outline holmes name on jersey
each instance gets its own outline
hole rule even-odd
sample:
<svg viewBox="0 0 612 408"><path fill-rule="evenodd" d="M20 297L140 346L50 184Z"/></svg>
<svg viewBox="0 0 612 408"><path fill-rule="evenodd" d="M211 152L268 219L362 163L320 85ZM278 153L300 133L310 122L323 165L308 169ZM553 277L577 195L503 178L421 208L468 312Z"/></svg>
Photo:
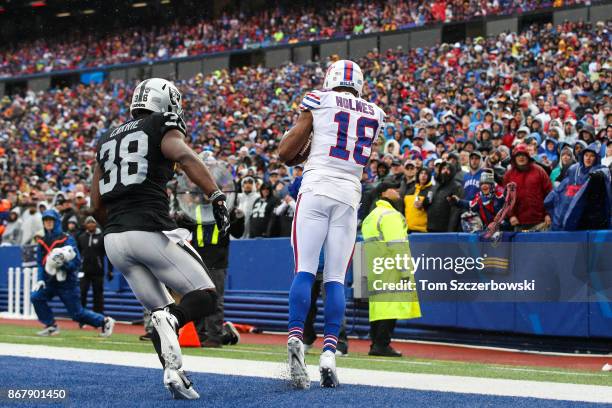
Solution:
<svg viewBox="0 0 612 408"><path fill-rule="evenodd" d="M341 96L336 96L336 105L341 108L349 109L357 112L364 113L370 115L374 115L375 111L372 105L368 104L368 103L357 100L350 98L345 98Z"/></svg>

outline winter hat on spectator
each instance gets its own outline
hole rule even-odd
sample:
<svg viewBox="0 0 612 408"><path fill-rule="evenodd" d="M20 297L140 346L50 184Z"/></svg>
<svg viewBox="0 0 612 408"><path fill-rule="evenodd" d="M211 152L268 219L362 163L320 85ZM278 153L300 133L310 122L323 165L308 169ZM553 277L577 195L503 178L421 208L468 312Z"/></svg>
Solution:
<svg viewBox="0 0 612 408"><path fill-rule="evenodd" d="M593 139L595 136L595 130L593 126L589 125L584 125L580 130L579 135L582 135L583 132L590 134Z"/></svg>
<svg viewBox="0 0 612 408"><path fill-rule="evenodd" d="M472 156L476 156L480 158L481 159L482 159L482 155L480 151L476 150L475 150L471 152L470 151L469 157L471 158Z"/></svg>
<svg viewBox="0 0 612 408"><path fill-rule="evenodd" d="M92 216L88 216L84 221L84 225L92 223L98 224L97 223L94 217Z"/></svg>
<svg viewBox="0 0 612 408"><path fill-rule="evenodd" d="M400 186L400 184L392 181L384 181L379 184L376 190L377 194L378 198L379 197L386 191L390 189L398 189Z"/></svg>
<svg viewBox="0 0 612 408"><path fill-rule="evenodd" d="M522 126L517 130L517 134L523 132L527 135L531 134L530 133L530 129L526 126Z"/></svg>
<svg viewBox="0 0 612 408"><path fill-rule="evenodd" d="M480 184L484 184L487 183L493 185L495 184L494 176L493 172L488 169L487 169L481 173L480 180Z"/></svg>
<svg viewBox="0 0 612 408"><path fill-rule="evenodd" d="M533 159L530 155L527 148L527 144L521 143L514 147L512 151L512 159L514 160L519 154L523 154L527 156L531 162Z"/></svg>

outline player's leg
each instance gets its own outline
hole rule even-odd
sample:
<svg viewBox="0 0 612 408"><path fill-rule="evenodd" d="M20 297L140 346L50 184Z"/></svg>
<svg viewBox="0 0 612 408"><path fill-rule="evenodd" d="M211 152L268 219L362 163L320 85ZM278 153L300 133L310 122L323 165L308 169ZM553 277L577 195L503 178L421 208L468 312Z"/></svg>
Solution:
<svg viewBox="0 0 612 408"><path fill-rule="evenodd" d="M352 207L337 201L331 212L327 237L325 244L325 259L323 277L325 292L325 315L323 351L320 361L321 385L325 387L334 387L339 384L336 372L335 355L338 339L345 313L345 298L344 287L345 275L352 258L357 225L356 210Z"/></svg>
<svg viewBox="0 0 612 408"><path fill-rule="evenodd" d="M124 233L108 234L105 238L105 246L110 262L123 274L135 295L144 307L152 312L151 319L154 327L151 338L153 344L164 370L164 384L170 391L175 399L198 399L199 395L195 390L191 382L182 370L182 356L178 339L179 322L175 315L167 311L167 307L175 303L165 287L148 267L138 262L130 241L136 239L134 246L149 241L141 236L132 237L129 231ZM154 250L148 246L149 251Z"/></svg>
<svg viewBox="0 0 612 408"><path fill-rule="evenodd" d="M182 244L177 244L171 241L163 233L144 233L152 235L147 235L148 248L133 248L135 255L155 276L158 280L181 296L180 303L169 305L169 312L177 318L179 328L192 321L207 317L216 311L217 292L202 260L195 250L188 243ZM131 234L141 235L142 232L132 230Z"/></svg>
<svg viewBox="0 0 612 408"><path fill-rule="evenodd" d="M328 217L326 211L326 202L329 198L308 192L299 195L293 222L291 241L294 254L295 274L289 294L289 339L294 338L303 339L304 324L310 307L312 287L314 283L319 262L319 256L326 237L328 225Z"/></svg>
<svg viewBox="0 0 612 408"><path fill-rule="evenodd" d="M102 328L102 336L107 337L111 335L114 325L114 319L111 318L82 307L80 300L80 290L77 284L58 287L57 291L60 298L66 307L67 310L72 319L78 323L87 324L93 327Z"/></svg>
<svg viewBox="0 0 612 408"><path fill-rule="evenodd" d="M292 384L297 388L308 388L311 383L307 373L304 358L303 334L306 317L310 308L311 292L318 266L320 252L326 236L328 223L327 208L328 198L308 192L300 195L296 207L292 230L292 245L294 254L295 270L296 274L293 280L289 295L289 318L288 355Z"/></svg>
<svg viewBox="0 0 612 408"><path fill-rule="evenodd" d="M48 303L55 295L54 290L49 283L48 285L36 291L33 291L31 295L31 301L33 305L39 321L45 325L46 328L36 334L40 336L49 336L59 334L59 330L55 321L53 313Z"/></svg>

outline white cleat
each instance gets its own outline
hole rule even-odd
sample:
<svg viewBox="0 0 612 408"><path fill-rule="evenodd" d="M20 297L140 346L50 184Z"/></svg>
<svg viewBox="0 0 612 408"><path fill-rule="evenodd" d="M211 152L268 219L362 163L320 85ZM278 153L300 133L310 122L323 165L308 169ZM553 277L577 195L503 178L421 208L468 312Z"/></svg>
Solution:
<svg viewBox="0 0 612 408"><path fill-rule="evenodd" d="M164 385L171 393L174 399L191 400L198 399L201 397L194 388L192 383L183 370L179 370L167 368L164 371Z"/></svg>
<svg viewBox="0 0 612 408"><path fill-rule="evenodd" d="M102 331L99 335L99 336L104 337L108 337L112 335L115 323L116 323L115 319L114 319L110 317L105 317L103 327L102 326Z"/></svg>
<svg viewBox="0 0 612 408"><path fill-rule="evenodd" d="M182 366L182 355L177 335L178 323L175 317L166 310L159 310L151 313L151 321L159 336L161 345L161 356L165 363L165 368L168 369L179 370Z"/></svg>
<svg viewBox="0 0 612 408"><path fill-rule="evenodd" d="M57 335L61 332L60 331L56 324L51 326L48 326L44 329L36 333L39 336L45 337Z"/></svg>
<svg viewBox="0 0 612 408"><path fill-rule="evenodd" d="M607 363L602 367L602 371L607 372L612 372L612 364Z"/></svg>
<svg viewBox="0 0 612 408"><path fill-rule="evenodd" d="M322 352L320 359L319 370L321 375L320 382L321 387L328 388L335 388L339 386L339 381L337 376L336 367L335 353L329 350Z"/></svg>
<svg viewBox="0 0 612 408"><path fill-rule="evenodd" d="M291 384L294 388L301 389L306 389L310 388L310 380L305 363L303 342L296 338L292 338L288 340L288 361L291 380Z"/></svg>

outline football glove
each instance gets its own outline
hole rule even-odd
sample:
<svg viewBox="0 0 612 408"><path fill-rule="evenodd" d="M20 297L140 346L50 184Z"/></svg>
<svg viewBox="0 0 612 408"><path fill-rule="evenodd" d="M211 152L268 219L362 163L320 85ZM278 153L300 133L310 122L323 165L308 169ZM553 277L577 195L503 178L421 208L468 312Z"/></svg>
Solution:
<svg viewBox="0 0 612 408"><path fill-rule="evenodd" d="M230 222L229 213L226 204L226 196L219 190L218 190L211 194L209 198L212 203L213 207L213 214L218 228L221 236L227 235L230 226Z"/></svg>

